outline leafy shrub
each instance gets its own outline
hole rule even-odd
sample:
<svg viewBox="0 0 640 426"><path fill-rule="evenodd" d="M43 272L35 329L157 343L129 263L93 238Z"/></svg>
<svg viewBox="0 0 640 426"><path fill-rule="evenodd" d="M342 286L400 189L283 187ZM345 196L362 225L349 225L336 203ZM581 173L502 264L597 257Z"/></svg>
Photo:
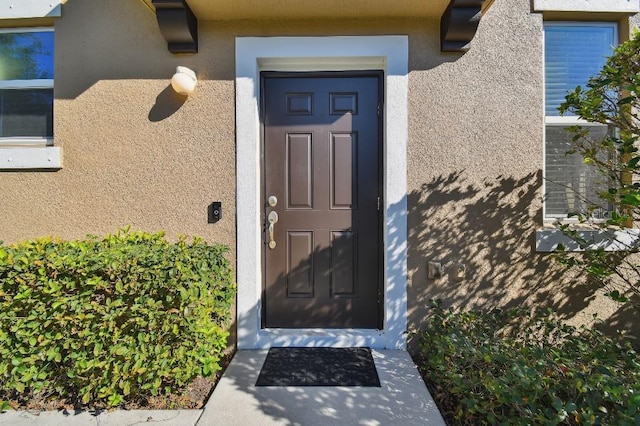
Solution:
<svg viewBox="0 0 640 426"><path fill-rule="evenodd" d="M464 312L444 309L434 303L433 314L426 321L426 329L418 335L420 347L420 370L439 407L449 424L507 424L511 425L540 424L640 424L640 365L638 355L627 341L609 339L596 330L584 328L578 329L562 324L548 312L535 314L525 310L478 312Z"/></svg>
<svg viewBox="0 0 640 426"><path fill-rule="evenodd" d="M230 265L224 256L227 249L220 245L209 245L197 237L189 244L183 236L175 243L168 243L162 233L131 232L127 229L101 238L91 236L81 241L60 241L44 238L8 246L0 246L0 400L24 401L30 398L56 398L94 406L116 406L129 401L141 401L152 396L170 394L183 388L199 375L207 376L220 369L219 362L226 345L231 308L235 292Z"/></svg>
<svg viewBox="0 0 640 426"><path fill-rule="evenodd" d="M597 199L582 200L590 207L576 215L578 221L591 229L597 229L609 244L618 248L614 251L609 251L589 237L577 231L576 227L566 223L558 223L557 227L583 251L585 255L576 255L562 245L558 246L558 258L565 264L575 267L604 289L613 300L632 303L640 311L640 239L633 232L626 232L625 228L637 225L640 219L640 32L635 32L631 38L614 49L614 54L609 58L599 74L589 79L585 88L579 86L567 95L559 110L561 114L569 113L590 123L596 123L607 126L612 130L603 138L593 137L588 127L574 126L568 129L573 135L570 153L576 153L599 174L606 179L607 189L598 193ZM609 212L608 220L601 220L599 212Z"/></svg>

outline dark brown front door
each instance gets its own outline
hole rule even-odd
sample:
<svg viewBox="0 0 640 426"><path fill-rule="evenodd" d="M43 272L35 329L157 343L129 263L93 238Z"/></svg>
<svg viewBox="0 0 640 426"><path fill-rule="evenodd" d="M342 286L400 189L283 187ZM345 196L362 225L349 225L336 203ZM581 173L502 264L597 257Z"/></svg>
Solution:
<svg viewBox="0 0 640 426"><path fill-rule="evenodd" d="M265 244L263 326L281 328L381 328L381 211L381 129L379 113L382 99L381 73L325 73L321 74L264 72L262 76L263 139Z"/></svg>

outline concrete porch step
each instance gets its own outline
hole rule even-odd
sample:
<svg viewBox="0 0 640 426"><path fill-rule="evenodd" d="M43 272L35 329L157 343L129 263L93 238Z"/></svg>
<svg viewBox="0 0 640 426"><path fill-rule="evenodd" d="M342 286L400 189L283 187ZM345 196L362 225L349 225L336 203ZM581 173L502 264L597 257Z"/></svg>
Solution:
<svg viewBox="0 0 640 426"><path fill-rule="evenodd" d="M214 392L197 424L202 426L301 425L305 426L348 425L441 425L445 423L408 353L400 350L371 350L381 383L381 387L258 387L254 385L267 354L266 350L242 350L237 352Z"/></svg>

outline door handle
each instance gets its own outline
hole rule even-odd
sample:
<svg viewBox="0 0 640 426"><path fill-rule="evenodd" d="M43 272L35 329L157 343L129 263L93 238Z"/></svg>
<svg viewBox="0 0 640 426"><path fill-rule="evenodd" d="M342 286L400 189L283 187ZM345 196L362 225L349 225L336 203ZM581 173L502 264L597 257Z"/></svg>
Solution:
<svg viewBox="0 0 640 426"><path fill-rule="evenodd" d="M276 245L277 245L275 240L274 237L274 232L275 224L277 223L279 219L278 215L276 211L271 211L268 215L267 222L268 220L269 226L268 224L269 240L268 245L269 249L275 249Z"/></svg>

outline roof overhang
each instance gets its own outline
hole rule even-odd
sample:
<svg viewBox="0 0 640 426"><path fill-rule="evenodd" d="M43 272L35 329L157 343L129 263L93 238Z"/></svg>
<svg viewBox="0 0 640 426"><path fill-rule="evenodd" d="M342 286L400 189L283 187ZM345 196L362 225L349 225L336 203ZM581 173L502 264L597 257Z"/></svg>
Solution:
<svg viewBox="0 0 640 426"><path fill-rule="evenodd" d="M358 19L415 17L428 18L439 18L448 6L449 0L353 0L269 0L187 0L190 7L199 20L205 21L246 20L266 19L271 20L288 20L354 18ZM156 3L156 0L143 0L149 3Z"/></svg>
<svg viewBox="0 0 640 426"><path fill-rule="evenodd" d="M493 0L349 0L271 0L141 0L156 12L161 31L168 43L169 50L175 53L197 53L197 21L262 20L348 19L409 18L441 19L441 46L443 51L462 52L468 49L469 42L473 37L483 13Z"/></svg>

